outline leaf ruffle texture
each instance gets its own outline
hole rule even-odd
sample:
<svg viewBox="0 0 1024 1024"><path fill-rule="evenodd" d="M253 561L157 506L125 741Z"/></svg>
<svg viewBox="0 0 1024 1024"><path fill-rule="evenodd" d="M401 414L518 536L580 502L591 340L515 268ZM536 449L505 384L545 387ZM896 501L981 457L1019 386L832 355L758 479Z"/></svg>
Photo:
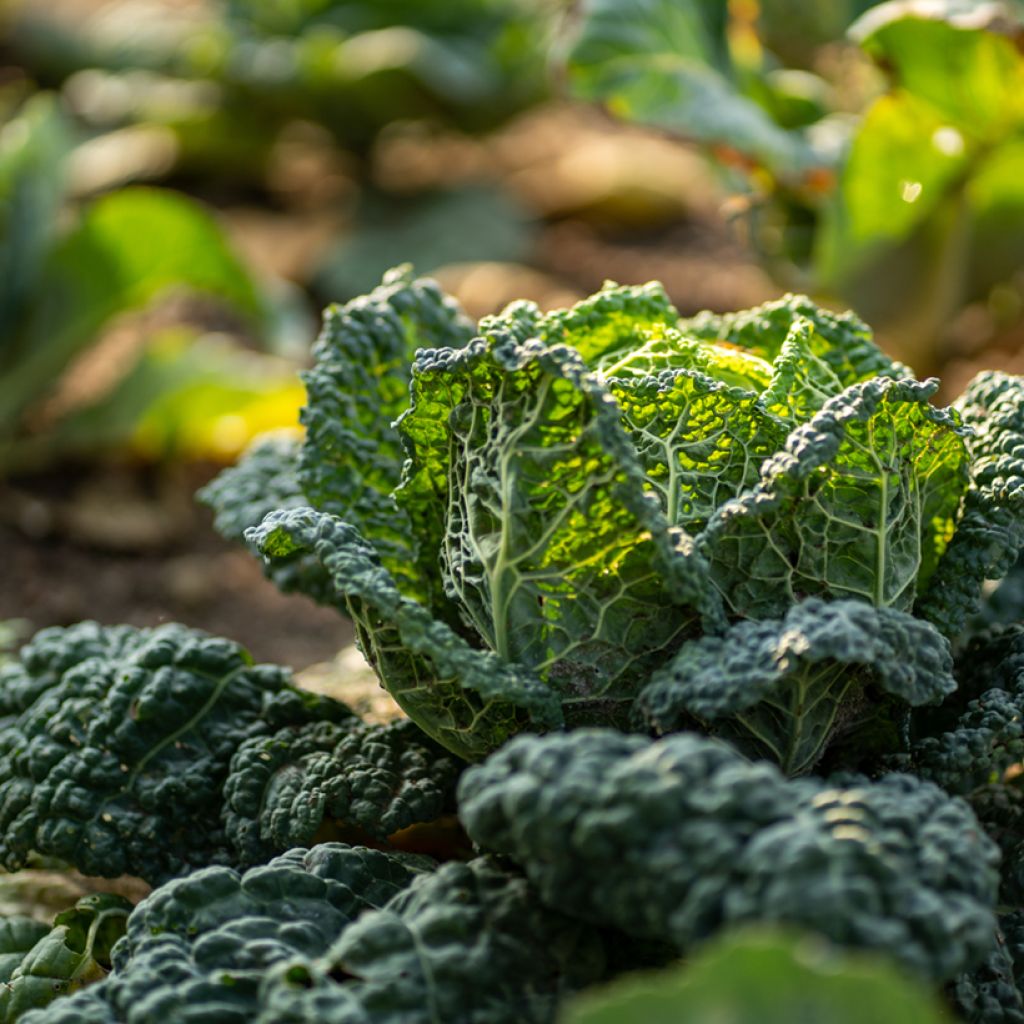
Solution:
<svg viewBox="0 0 1024 1024"><path fill-rule="evenodd" d="M724 743L684 733L655 742L606 730L578 730L567 735L517 737L484 763L467 769L459 788L460 811L470 836L484 848L519 862L545 903L598 924L615 926L636 937L666 939L685 949L727 924L747 922L781 923L808 928L842 945L883 951L914 973L935 980L949 979L980 962L993 943L998 854L965 803L907 774L834 786L822 780L789 780L768 763L750 763Z"/></svg>
<svg viewBox="0 0 1024 1024"><path fill-rule="evenodd" d="M610 963L606 937L596 929L543 906L526 881L483 857L468 864L451 863L433 871L425 858L400 857L330 842L311 850L296 849L242 875L224 868L209 868L163 886L139 905L129 920L126 938L116 949L114 971L106 980L54 1005L47 1015L26 1013L23 1024L141 1024L148 1021L215 1021L219 1024L431 1024L440 1020L472 1024L549 1024L561 996L605 978Z"/></svg>
<svg viewBox="0 0 1024 1024"><path fill-rule="evenodd" d="M501 661L494 653L472 647L446 623L433 617L427 608L402 594L392 576L381 566L376 552L353 528L336 517L308 510L272 514L248 536L268 556L311 552L330 575L339 604L353 620L362 649L402 709L438 742L464 757L477 758L532 719L541 728L558 726L562 720L557 696L525 667Z"/></svg>
<svg viewBox="0 0 1024 1024"><path fill-rule="evenodd" d="M260 985L272 966L299 956L314 957L326 951L339 933L363 912L386 905L429 861L338 844L324 844L311 850L297 849L242 874L224 867L210 867L164 885L139 904L128 920L126 937L114 950L114 970L105 980L41 1012L26 1014L21 1020L41 1024L138 1024L155 1021L216 1021L220 1024L247 1024L254 1019L260 1004Z"/></svg>
<svg viewBox="0 0 1024 1024"><path fill-rule="evenodd" d="M819 307L807 297L790 295L753 309L721 314L705 312L679 323L684 334L710 342L723 341L740 346L763 359L775 362L790 339L791 328L798 317L813 328L805 344L809 352L806 360L818 364L815 374L820 380L835 379L826 392L833 395L848 385L875 377L907 378L913 376L909 368L888 356L873 343L871 329L852 312L839 313Z"/></svg>
<svg viewBox="0 0 1024 1024"><path fill-rule="evenodd" d="M298 480L295 464L301 448L299 438L271 434L253 445L239 464L224 471L196 494L197 499L215 510L215 529L226 538L242 542L246 529L259 522L272 511L295 507L302 507L308 504Z"/></svg>
<svg viewBox="0 0 1024 1024"><path fill-rule="evenodd" d="M899 707L936 703L956 689L949 643L928 623L891 608L878 608L852 599L829 602L811 597L792 607L782 620L743 620L730 627L722 636L708 636L686 643L668 666L656 673L637 699L636 714L661 734L698 722L704 730L728 739L750 755L774 761L790 776L806 772L819 762L829 742L853 734L862 750L868 731L880 728L891 735L891 720ZM885 696L899 698L895 709Z"/></svg>
<svg viewBox="0 0 1024 1024"><path fill-rule="evenodd" d="M999 372L980 373L953 405L973 432L967 437L971 476L954 535L919 603L915 611L951 636L962 630L968 617L978 609L985 580L999 580L1009 572L1024 547L1024 379Z"/></svg>
<svg viewBox="0 0 1024 1024"><path fill-rule="evenodd" d="M245 741L234 755L224 790L225 831L242 864L259 864L287 850L324 841L332 832L360 834L367 840L385 843L391 835L412 826L432 822L454 812L454 790L461 764L446 750L435 745L409 720L385 726L324 722L282 730L272 735Z"/></svg>
<svg viewBox="0 0 1024 1024"><path fill-rule="evenodd" d="M549 1024L560 997L604 978L609 961L604 939L597 930L543 906L526 881L485 858L465 864L450 864L419 878L381 910L367 914L343 932L338 941L319 960L282 964L264 983L258 1024L276 1024L281 1021L332 1024L430 1024L440 1020L465 1024Z"/></svg>
<svg viewBox="0 0 1024 1024"><path fill-rule="evenodd" d="M423 346L462 346L472 338L472 326L452 300L444 296L433 281L414 279L408 268L398 268L386 275L380 288L341 307L329 307L314 351L315 367L304 375L308 398L301 420L307 432L298 467L298 480L308 504L349 521L370 542L404 594L430 603L441 598L434 588L433 552L421 549L391 495L399 483L405 456L401 439L394 425L407 404L414 351Z"/></svg>
<svg viewBox="0 0 1024 1024"><path fill-rule="evenodd" d="M913 742L905 760L917 774L934 781L954 794L969 795L982 787L1002 781L1004 773L1024 758L1024 626L1011 626L994 629L973 639L958 657L956 671L959 687L953 697L934 710L925 709L914 715L912 731Z"/></svg>
<svg viewBox="0 0 1024 1024"><path fill-rule="evenodd" d="M237 465L229 468L196 493L197 500L215 510L214 527L224 538L244 543L246 529L258 524L273 511L307 506L308 502L299 482L297 464L301 449L301 440L286 436L271 436L254 443ZM295 558L265 563L265 573L283 593L298 591L322 603L329 603L332 592L316 559Z"/></svg>
<svg viewBox="0 0 1024 1024"><path fill-rule="evenodd" d="M854 597L881 607L911 611L918 590L933 572L946 539L952 532L966 478L966 456L961 430L952 416L928 404L937 384L881 378L854 385L826 402L818 414L790 434L782 451L762 465L760 482L746 494L720 507L698 541L725 601L734 614L753 618L778 617L804 596Z"/></svg>
<svg viewBox="0 0 1024 1024"><path fill-rule="evenodd" d="M1024 1024L1024 999L1019 988L1020 973L1024 963L1020 958L1021 912L1001 916L997 941L987 958L973 970L959 977L949 987L950 1000L962 1020L969 1024Z"/></svg>
<svg viewBox="0 0 1024 1024"><path fill-rule="evenodd" d="M565 345L547 346L535 337L521 344L516 336L534 330L535 311L521 306L507 316L511 323L490 320L484 337L462 350L424 350L418 355L413 374L412 406L399 423L412 455L396 498L438 552L445 589L484 644L504 660L525 663L559 692L566 709L599 704L607 715L616 701L631 698L636 680L704 614L715 616L703 566L689 538L673 526L646 487L646 475L621 419L620 406L598 375L588 372L577 352ZM676 615L664 614L666 604L680 606Z"/></svg>
<svg viewBox="0 0 1024 1024"><path fill-rule="evenodd" d="M993 629L972 639L957 658L956 673L961 687L938 708L920 710L913 714L909 752L889 758L891 764L939 784L950 793L967 796L987 833L996 841L1002 851L1001 900L1007 908L1024 905L1024 777L1019 770L1024 757L1024 627L1019 625Z"/></svg>
<svg viewBox="0 0 1024 1024"><path fill-rule="evenodd" d="M864 658L831 658L829 678L804 678L808 703L821 713L797 752L775 754L795 772L812 767L834 738L830 730L855 720L865 679L890 696L897 720L909 705L937 699L950 684L937 636L904 620L947 556L982 479L968 463L967 434L959 414L932 407L935 382L918 382L874 345L868 328L852 314L833 314L796 295L737 313L680 319L660 285L608 286L571 309L545 313L522 301L472 327L435 286L398 269L372 294L329 311L308 379L307 436L296 468L278 464L289 489L285 506L246 534L279 579L352 616L363 651L399 704L430 736L464 758L477 760L515 732L587 724L630 726L636 697L700 639L725 638L745 620L782 620L806 598L873 605L885 635ZM265 451L255 451L235 499L217 484L207 489L230 533L268 507L257 499ZM909 698L887 670L868 671L867 662L894 664L902 656L922 675L932 663L940 669L931 686ZM1024 395L1008 387L995 445L1003 445ZM1003 515L1004 488L986 500ZM963 417L973 419L980 397L963 405ZM758 703L735 692L745 710Z"/></svg>
<svg viewBox="0 0 1024 1024"><path fill-rule="evenodd" d="M155 883L200 866L232 861L221 824L221 792L233 753L243 741L298 722L351 719L352 714L343 704L294 689L287 671L277 666L257 665L239 645L176 625L145 629L86 624L44 630L23 650L21 662L5 670L6 703L12 712L0 731L0 858L8 870L18 869L34 853L61 859L88 874L112 877L130 873Z"/></svg>

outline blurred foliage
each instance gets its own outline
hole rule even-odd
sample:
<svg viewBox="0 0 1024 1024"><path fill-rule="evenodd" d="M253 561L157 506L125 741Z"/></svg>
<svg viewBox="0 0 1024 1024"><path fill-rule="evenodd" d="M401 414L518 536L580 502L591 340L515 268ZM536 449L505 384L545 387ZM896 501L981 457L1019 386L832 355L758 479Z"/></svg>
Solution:
<svg viewBox="0 0 1024 1024"><path fill-rule="evenodd" d="M318 292L343 300L371 291L388 268L408 261L420 272L430 273L447 264L488 261L519 262L530 252L531 226L527 214L508 193L494 187L470 186L424 193L409 197L388 197L373 194L362 205L351 234L341 240L328 257L317 279Z"/></svg>
<svg viewBox="0 0 1024 1024"><path fill-rule="evenodd" d="M783 0L734 2L726 6L711 0L584 0L577 34L567 59L572 88L579 98L601 102L615 115L676 134L706 147L737 190L746 194L753 240L782 283L835 297L901 340L903 356L925 371L936 368L944 331L965 304L987 298L998 286L1024 287L1024 184L1019 172L1024 151L1024 26L1019 5L942 0L927 4L898 0L861 12L872 5L850 1L802 6ZM875 66L837 58L836 43L827 40L860 13L849 33Z"/></svg>
<svg viewBox="0 0 1024 1024"><path fill-rule="evenodd" d="M153 410L177 408L196 437L205 429L193 421L196 413L173 399L188 388L209 390L217 378L222 396L267 396L266 383L256 388L239 364L258 356L239 352L230 365L206 364L199 350L179 344L172 359L160 350L138 346L137 365L122 378L120 392L128 401L99 404L63 425L41 411L42 403L59 385L66 371L124 314L144 308L172 287L212 296L258 333L268 325L267 310L256 286L211 215L198 204L177 193L134 187L107 194L73 211L65 196L66 160L71 149L70 132L53 97L43 94L32 97L0 135L0 470L44 464L73 449L87 453L104 438L154 436ZM287 421L296 403L293 383L278 370L273 391ZM129 408L136 417L129 428L124 416Z"/></svg>
<svg viewBox="0 0 1024 1024"><path fill-rule="evenodd" d="M570 56L569 66L573 90L580 99L603 102L614 115L685 136L693 141L711 146L729 146L780 178L798 180L814 165L815 155L805 139L782 128L753 98L745 94L728 43L727 5L713 0L591 0L582 4L583 27Z"/></svg>
<svg viewBox="0 0 1024 1024"><path fill-rule="evenodd" d="M85 457L98 451L129 450L146 459L205 459L224 463L233 461L256 435L295 423L306 395L292 363L242 350L225 336L198 336L189 328L177 327L153 335L135 362L110 390L60 418L50 431L20 443L17 457L23 465L36 466L53 461L55 455Z"/></svg>
<svg viewBox="0 0 1024 1024"><path fill-rule="evenodd" d="M880 0L820 0L814 3L807 3L802 0L756 0L755 11L748 9L748 17L754 18L758 36L766 48L784 67L814 71L822 48L841 40L847 28L865 11L877 4Z"/></svg>
<svg viewBox="0 0 1024 1024"><path fill-rule="evenodd" d="M886 963L844 955L826 948L818 938L752 931L735 933L716 941L685 966L645 975L634 975L599 992L579 997L561 1019L561 1024L733 1024L943 1024L948 1018L939 1008L930 994Z"/></svg>
<svg viewBox="0 0 1024 1024"><path fill-rule="evenodd" d="M121 4L80 24L65 24L44 6L25 0L15 5L8 32L9 44L19 62L45 85L59 86L78 73L83 112L104 128L133 123L163 124L176 132L182 166L208 174L248 178L264 171L273 141L285 125L296 119L322 124L348 150L365 151L383 127L400 120L427 119L469 131L485 131L539 100L546 92L545 53L557 0L450 0L444 4L407 0L222 0L178 10L142 0Z"/></svg>
<svg viewBox="0 0 1024 1024"><path fill-rule="evenodd" d="M173 287L211 295L235 318L231 326L302 358L278 336L305 327L301 301L265 301L217 223L199 205L175 192L120 186L146 180L196 186L204 196L215 181L240 196L278 194L290 211L330 209L327 223L353 222L340 241L319 242L328 258L305 260L300 280L324 302L361 293L390 265L413 257L425 271L450 262L523 259L531 247L532 220L506 192L477 182L386 193L372 183L370 148L383 129L414 121L470 133L487 131L546 96L549 37L563 5L557 0L452 0L444 5L407 0L221 0L183 4L136 0L118 3L43 5L15 0L2 8L5 58L15 72L0 79L0 271L0 474L41 468L63 457L126 449L142 457L233 458L256 431L293 421L302 395L293 367L188 326L142 324L146 338L105 347L111 329ZM105 364L103 387L88 384L96 364ZM87 381L83 387L64 388L68 377ZM98 347L105 357L83 358Z"/></svg>

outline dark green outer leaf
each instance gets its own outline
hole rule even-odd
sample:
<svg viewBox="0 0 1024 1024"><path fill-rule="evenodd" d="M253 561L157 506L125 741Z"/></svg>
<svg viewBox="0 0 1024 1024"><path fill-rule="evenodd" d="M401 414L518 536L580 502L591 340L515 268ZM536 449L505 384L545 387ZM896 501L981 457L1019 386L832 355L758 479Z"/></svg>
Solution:
<svg viewBox="0 0 1024 1024"><path fill-rule="evenodd" d="M1005 576L991 587L983 585L980 605L975 614L968 621L966 632L972 636L994 627L1024 622L1024 565L1019 557Z"/></svg>
<svg viewBox="0 0 1024 1024"><path fill-rule="evenodd" d="M482 858L466 864L448 863L431 875L421 876L380 911L368 913L347 929L327 954L315 961L284 964L272 972L261 988L262 1011L256 1024L521 1024L551 1024L559 997L603 978L608 966L603 936L595 929L544 907L523 878L511 875L489 859Z"/></svg>
<svg viewBox="0 0 1024 1024"><path fill-rule="evenodd" d="M378 289L341 307L329 306L315 351L315 367L303 375L309 398L300 418L308 430L298 466L299 484L308 504L349 521L374 547L402 592L430 603L444 598L436 584L436 554L413 537L407 517L395 504L390 494L398 486L405 456L399 435L393 424L407 405L412 359L417 348L444 345L458 347L468 342L473 330L452 299L444 297L434 282L414 279L408 266L390 271Z"/></svg>
<svg viewBox="0 0 1024 1024"><path fill-rule="evenodd" d="M999 780L1006 769L1024 759L1024 695L994 687L969 703L953 728L947 732L922 738L911 747L910 756L915 773L940 785L950 793L968 796L979 787Z"/></svg>
<svg viewBox="0 0 1024 1024"><path fill-rule="evenodd" d="M970 703L996 687L1016 696L1024 693L1024 623L993 627L973 637L957 652L955 671L959 686L957 693L933 711L926 712L927 721L920 723L923 735L932 735L952 726Z"/></svg>
<svg viewBox="0 0 1024 1024"><path fill-rule="evenodd" d="M668 667L655 674L638 698L634 713L661 733L686 726L689 714L754 756L774 761L790 776L813 770L836 732L850 725L850 718L861 714L864 703L878 703L877 694L865 695L867 687L891 695L911 706L937 702L956 688L948 642L928 624L893 609L878 609L859 601L826 602L811 597L792 607L782 620L740 621L721 636L709 636L686 643Z"/></svg>
<svg viewBox="0 0 1024 1024"><path fill-rule="evenodd" d="M155 884L185 870L230 859L221 824L221 790L232 754L243 740L298 722L352 717L345 705L291 688L287 671L276 666L254 665L248 653L236 644L175 625L139 630L86 623L71 628L44 630L30 646L25 668L43 669L33 701L0 732L0 857L8 870L22 867L33 852L59 858L89 874L113 877L131 873Z"/></svg>
<svg viewBox="0 0 1024 1024"><path fill-rule="evenodd" d="M259 985L274 965L298 956L315 957L325 952L338 935L366 910L382 907L411 881L414 874L434 866L427 859L394 855L330 842L311 850L297 849L243 874L224 868L206 868L162 886L140 903L129 919L126 937L114 950L114 972L95 986L23 1018L27 1024L146 1024L163 1021L173 1024L251 1024L259 1010Z"/></svg>
<svg viewBox="0 0 1024 1024"><path fill-rule="evenodd" d="M957 418L928 404L937 384L904 380L874 379L851 386L827 403L811 421L791 432L784 450L762 466L760 484L740 498L722 505L698 539L698 548L710 564L715 583L732 614L755 618L780 617L804 596L855 597L883 607L909 611L919 589L932 573L950 530L966 481L966 452Z"/></svg>
<svg viewBox="0 0 1024 1024"><path fill-rule="evenodd" d="M997 372L984 372L974 379L954 406L972 432L967 436L971 481L964 498L954 534L928 586L917 602L915 613L932 622L948 636L955 636L979 605L984 581L1001 578L1009 572L1024 546L1024 378Z"/></svg>
<svg viewBox="0 0 1024 1024"><path fill-rule="evenodd" d="M1003 915L1000 919L1000 928L1013 964L1014 976L1019 987L1024 979L1024 910L1015 910Z"/></svg>
<svg viewBox="0 0 1024 1024"><path fill-rule="evenodd" d="M1020 970L1014 968L1013 947L1020 938L1016 933L1019 926L1020 912L1001 917L997 940L987 958L973 970L962 975L947 987L947 993L959 1019L969 1024L1024 1024L1024 999L1018 987L1017 976ZM1004 930L1013 938L1009 942Z"/></svg>
<svg viewBox="0 0 1024 1024"><path fill-rule="evenodd" d="M970 804L986 832L999 846L1002 856L1000 887L1000 899L1005 906L1024 907L1024 791L1019 784L1019 778L1007 783L989 782L970 795ZM1024 956L1015 955L1020 959L1019 973L1024 973Z"/></svg>
<svg viewBox="0 0 1024 1024"><path fill-rule="evenodd" d="M44 629L37 633L19 651L18 662L0 667L0 715L15 716L27 710L39 696L58 684L64 672L91 658L112 659L130 658L144 641L145 635L132 626L104 626L86 620L66 629Z"/></svg>
<svg viewBox="0 0 1024 1024"><path fill-rule="evenodd" d="M598 924L613 925L635 936L671 940L684 949L732 922L788 923L820 933L840 945L881 950L918 975L936 980L951 978L984 958L994 939L998 851L982 832L967 804L912 776L890 775L877 782L855 779L836 787L817 779L786 780L772 764L748 761L728 745L685 732L655 742L609 730L580 730L571 733L516 737L485 762L464 772L458 790L461 819L474 842L518 862L547 904Z"/></svg>
<svg viewBox="0 0 1024 1024"><path fill-rule="evenodd" d="M381 842L394 833L415 824L429 823L454 810L454 789L461 763L430 741L413 722L406 720L384 726L321 722L244 742L234 756L224 790L226 832L242 864L256 864L297 846L309 846L322 839L322 830L357 830Z"/></svg>
<svg viewBox="0 0 1024 1024"><path fill-rule="evenodd" d="M305 551L316 557L330 575L339 605L354 621L362 650L395 700L429 736L463 758L476 759L531 722L537 728L556 728L562 721L558 695L527 668L504 662L492 653L475 649L414 599L403 596L371 546L349 525L332 516L305 509L271 515L246 537L268 557L290 556Z"/></svg>
<svg viewBox="0 0 1024 1024"><path fill-rule="evenodd" d="M259 524L271 511L308 505L297 479L296 468L301 441L288 435L260 439L243 455L238 464L225 470L196 493L197 500L215 510L214 526L224 538L243 542L245 530Z"/></svg>

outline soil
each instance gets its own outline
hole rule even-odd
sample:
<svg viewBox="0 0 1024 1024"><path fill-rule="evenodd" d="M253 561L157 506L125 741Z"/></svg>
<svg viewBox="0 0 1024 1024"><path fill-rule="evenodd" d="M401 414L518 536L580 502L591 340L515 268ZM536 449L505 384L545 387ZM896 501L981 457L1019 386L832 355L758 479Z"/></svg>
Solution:
<svg viewBox="0 0 1024 1024"><path fill-rule="evenodd" d="M263 577L257 558L220 538L212 528L212 515L192 501L193 492L216 471L210 466L159 468L121 465L77 469L9 482L0 491L0 620L22 620L17 631L24 637L45 626L69 624L83 619L147 626L176 621L240 641L259 660L280 662L299 669L328 660L353 639L350 625L335 611L317 606L302 596L284 596Z"/></svg>

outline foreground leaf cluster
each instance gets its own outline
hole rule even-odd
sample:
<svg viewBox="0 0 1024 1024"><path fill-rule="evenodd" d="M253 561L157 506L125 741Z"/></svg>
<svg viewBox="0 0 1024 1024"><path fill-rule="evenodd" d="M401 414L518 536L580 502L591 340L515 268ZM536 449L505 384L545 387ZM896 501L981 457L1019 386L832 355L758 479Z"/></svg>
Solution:
<svg viewBox="0 0 1024 1024"><path fill-rule="evenodd" d="M859 984L882 1021L935 1021L941 1004L970 1024L1024 1024L1024 775L1024 627L1011 572L1023 540L1024 380L985 373L947 410L932 405L935 387L880 353L863 324L794 296L747 312L680 320L659 286L607 287L573 309L546 313L521 302L474 328L434 285L397 270L373 294L328 311L308 384L304 442L269 442L205 489L221 529L263 554L271 578L348 614L367 659L409 718L385 726L367 725L342 703L299 690L283 668L256 664L238 645L175 625L150 630L89 624L43 631L0 671L0 858L9 871L52 857L92 874L136 874L157 888L132 910L99 983L23 1014L25 1023L407 1024L581 1021L629 1021L687 992L708 1019L760 1020L736 993L765 991L782 1020L823 1013ZM56 953L37 971L39 927L10 948L10 977L67 977ZM569 1007L578 993L608 981L623 985ZM720 985L722 961L738 972L728 993ZM621 976L662 967L643 982ZM993 597L985 582L1010 574Z"/></svg>

